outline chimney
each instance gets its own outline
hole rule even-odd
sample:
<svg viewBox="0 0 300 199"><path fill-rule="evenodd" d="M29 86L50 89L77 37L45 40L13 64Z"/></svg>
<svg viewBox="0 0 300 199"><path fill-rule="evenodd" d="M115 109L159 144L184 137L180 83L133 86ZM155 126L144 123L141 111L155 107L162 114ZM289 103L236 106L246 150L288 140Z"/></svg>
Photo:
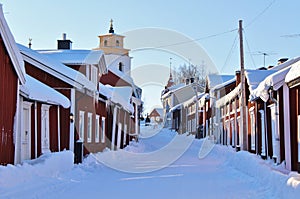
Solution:
<svg viewBox="0 0 300 199"><path fill-rule="evenodd" d="M287 58L282 58L278 60L278 65L279 65L287 61L289 59Z"/></svg>
<svg viewBox="0 0 300 199"><path fill-rule="evenodd" d="M72 41L67 39L66 38L66 33L63 33L62 37L63 36L62 40L57 40L57 49L60 50L70 50L72 46Z"/></svg>
<svg viewBox="0 0 300 199"><path fill-rule="evenodd" d="M235 73L236 79L236 85L237 87L239 83L240 85L241 79L241 72L240 71L236 71Z"/></svg>
<svg viewBox="0 0 300 199"><path fill-rule="evenodd" d="M185 79L185 83L187 86L190 82L190 79L188 78Z"/></svg>
<svg viewBox="0 0 300 199"><path fill-rule="evenodd" d="M194 77L190 78L190 83L194 83L194 78L192 78Z"/></svg>

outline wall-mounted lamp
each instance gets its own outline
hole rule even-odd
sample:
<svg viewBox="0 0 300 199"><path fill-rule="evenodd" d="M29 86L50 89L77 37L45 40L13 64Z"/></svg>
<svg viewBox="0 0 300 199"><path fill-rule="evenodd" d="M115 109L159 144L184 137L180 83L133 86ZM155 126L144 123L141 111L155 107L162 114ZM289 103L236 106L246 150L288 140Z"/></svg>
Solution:
<svg viewBox="0 0 300 199"><path fill-rule="evenodd" d="M74 121L74 114L72 113L70 113L70 122L73 123Z"/></svg>

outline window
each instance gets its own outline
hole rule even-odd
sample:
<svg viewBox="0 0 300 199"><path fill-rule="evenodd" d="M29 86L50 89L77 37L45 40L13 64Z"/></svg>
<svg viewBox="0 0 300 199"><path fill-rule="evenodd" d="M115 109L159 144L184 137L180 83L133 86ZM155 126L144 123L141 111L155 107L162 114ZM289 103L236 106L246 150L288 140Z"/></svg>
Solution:
<svg viewBox="0 0 300 199"><path fill-rule="evenodd" d="M94 83L94 85L97 85L98 77L97 79L98 75L98 72L97 67L92 65L91 68L91 77L90 81Z"/></svg>
<svg viewBox="0 0 300 199"><path fill-rule="evenodd" d="M104 41L104 46L107 46L107 40Z"/></svg>
<svg viewBox="0 0 300 199"><path fill-rule="evenodd" d="M80 138L83 142L84 140L84 113L85 115L84 111L79 111L79 140Z"/></svg>
<svg viewBox="0 0 300 199"><path fill-rule="evenodd" d="M87 129L87 142L91 142L92 138L92 113L88 113Z"/></svg>
<svg viewBox="0 0 300 199"><path fill-rule="evenodd" d="M120 45L120 44L119 40L116 40L116 46L119 47Z"/></svg>
<svg viewBox="0 0 300 199"><path fill-rule="evenodd" d="M102 121L101 122L102 126L101 131L101 142L104 143L105 143L105 117L102 117Z"/></svg>
<svg viewBox="0 0 300 199"><path fill-rule="evenodd" d="M255 128L256 128L255 119L254 111L253 110L251 111L250 112L251 128L251 150L255 150L255 133L256 135Z"/></svg>
<svg viewBox="0 0 300 199"><path fill-rule="evenodd" d="M99 143L100 131L100 122L99 115L96 115L95 126L95 143Z"/></svg>
<svg viewBox="0 0 300 199"><path fill-rule="evenodd" d="M122 71L123 71L123 63L121 62L119 62L119 70Z"/></svg>

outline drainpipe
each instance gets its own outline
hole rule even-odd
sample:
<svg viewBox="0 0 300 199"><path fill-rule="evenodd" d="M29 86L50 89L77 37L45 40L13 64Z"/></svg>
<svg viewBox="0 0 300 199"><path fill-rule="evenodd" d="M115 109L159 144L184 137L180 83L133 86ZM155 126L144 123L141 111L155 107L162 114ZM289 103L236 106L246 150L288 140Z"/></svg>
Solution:
<svg viewBox="0 0 300 199"><path fill-rule="evenodd" d="M277 99L274 98L274 92L272 86L271 89L269 91L269 95L270 99L275 105L275 122L274 131L275 131L273 135L274 137L274 144L273 159L275 164L279 164L280 162L281 157L280 156L280 141L278 123L279 119L278 118L278 103ZM275 156L274 154L275 151Z"/></svg>

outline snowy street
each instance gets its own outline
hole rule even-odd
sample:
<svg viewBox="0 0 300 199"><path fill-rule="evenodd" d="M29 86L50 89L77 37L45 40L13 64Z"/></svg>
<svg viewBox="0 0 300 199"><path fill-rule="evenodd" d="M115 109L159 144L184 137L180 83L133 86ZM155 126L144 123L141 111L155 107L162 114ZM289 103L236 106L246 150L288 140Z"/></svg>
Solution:
<svg viewBox="0 0 300 199"><path fill-rule="evenodd" d="M153 133L157 130L150 127L141 127L142 133L138 143L133 143L124 150L114 152L108 151L88 156L81 165L72 165L72 152L62 152L48 155L21 166L14 166L0 167L0 198L150 198L257 198L298 198L300 193L297 181L300 177L296 174L284 175L280 165L276 167L266 161L261 160L255 155L244 152L235 153L232 148L216 145L210 153L203 159L197 158L203 140L194 140L192 136L180 135L163 128L158 134ZM192 140L191 144L179 159L163 168L150 172L139 170L135 173L122 172L104 165L100 162L107 162L109 156L112 161L117 158L120 168L134 167L139 168L152 168L159 163L155 155L149 156L148 160L134 157L138 154L155 154L169 144L174 145L173 141L177 136L179 140ZM125 158L121 159L127 153L133 155Z"/></svg>

